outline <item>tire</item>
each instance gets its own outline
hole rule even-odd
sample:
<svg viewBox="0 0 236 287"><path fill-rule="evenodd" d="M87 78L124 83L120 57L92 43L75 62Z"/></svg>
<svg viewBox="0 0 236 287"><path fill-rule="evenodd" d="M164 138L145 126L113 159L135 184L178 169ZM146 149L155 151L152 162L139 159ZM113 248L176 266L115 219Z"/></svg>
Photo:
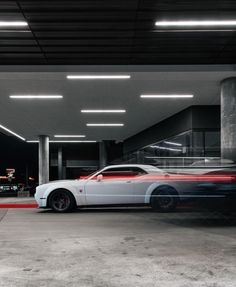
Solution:
<svg viewBox="0 0 236 287"><path fill-rule="evenodd" d="M62 189L57 189L59 190L55 190L50 196L49 201L49 207L53 209L55 212L62 213L69 212L76 208L76 204L75 199L73 195L69 191Z"/></svg>
<svg viewBox="0 0 236 287"><path fill-rule="evenodd" d="M153 210L161 212L167 212L174 211L176 208L178 201L178 194L176 190L173 187L169 186L161 186L156 189L152 192L150 203ZM163 198L162 196L163 194Z"/></svg>

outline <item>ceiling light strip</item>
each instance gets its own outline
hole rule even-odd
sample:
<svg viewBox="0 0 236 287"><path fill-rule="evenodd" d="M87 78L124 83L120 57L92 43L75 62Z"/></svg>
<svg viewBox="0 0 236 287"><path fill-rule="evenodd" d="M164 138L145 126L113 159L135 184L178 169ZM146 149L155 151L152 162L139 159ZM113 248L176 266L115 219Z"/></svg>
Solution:
<svg viewBox="0 0 236 287"><path fill-rule="evenodd" d="M53 143L96 143L96 141L90 140L83 140L85 141L81 140L83 141L75 140L51 140L48 142Z"/></svg>
<svg viewBox="0 0 236 287"><path fill-rule="evenodd" d="M207 27L212 26L210 27L219 26L223 26L221 27L228 26L236 26L236 20L199 20L197 21L187 20L185 21L156 21L155 25L158 27L174 27L172 26L181 27L193 27L197 26L202 27Z"/></svg>
<svg viewBox="0 0 236 287"><path fill-rule="evenodd" d="M236 28L227 29L229 28L224 29L220 28L222 29L198 29L182 29L174 28L168 29L164 28L166 29L159 29L152 31L155 33L174 33L179 32L183 33L202 32L233 32L236 30Z"/></svg>
<svg viewBox="0 0 236 287"><path fill-rule="evenodd" d="M159 146L154 146L156 145L152 146L149 147L162 150L175 151L182 152L182 149L171 148Z"/></svg>
<svg viewBox="0 0 236 287"><path fill-rule="evenodd" d="M124 113L127 111L125 110L81 110L81 113Z"/></svg>
<svg viewBox="0 0 236 287"><path fill-rule="evenodd" d="M1 29L0 28L0 33L33 33L29 30L25 30L13 29L15 30L11 29L3 29L5 30Z"/></svg>
<svg viewBox="0 0 236 287"><path fill-rule="evenodd" d="M0 128L9 133L24 141L27 140L18 134L9 129L2 125L0 125Z"/></svg>
<svg viewBox="0 0 236 287"><path fill-rule="evenodd" d="M164 141L165 144L177 146L182 146L182 144L180 143L168 141Z"/></svg>
<svg viewBox="0 0 236 287"><path fill-rule="evenodd" d="M83 135L54 135L55 138L84 138L87 136Z"/></svg>
<svg viewBox="0 0 236 287"><path fill-rule="evenodd" d="M49 140L49 143L95 143L98 141L87 140L83 141L73 140ZM39 141L37 140L28 140L27 143L39 143Z"/></svg>
<svg viewBox="0 0 236 287"><path fill-rule="evenodd" d="M10 95L9 98L14 99L60 99L64 97L61 95Z"/></svg>
<svg viewBox="0 0 236 287"><path fill-rule="evenodd" d="M129 75L67 75L67 79L74 80L87 80L96 79L94 80L99 79L103 80L106 79L129 79L132 77Z"/></svg>
<svg viewBox="0 0 236 287"><path fill-rule="evenodd" d="M86 126L91 127L121 127L125 125L122 123L87 123Z"/></svg>
<svg viewBox="0 0 236 287"><path fill-rule="evenodd" d="M28 26L28 23L24 21L0 21L0 27L23 27Z"/></svg>
<svg viewBox="0 0 236 287"><path fill-rule="evenodd" d="M157 95L153 94L145 94L147 95L142 95L139 97L144 98L192 98L195 96L191 94L180 95L182 94L155 94Z"/></svg>

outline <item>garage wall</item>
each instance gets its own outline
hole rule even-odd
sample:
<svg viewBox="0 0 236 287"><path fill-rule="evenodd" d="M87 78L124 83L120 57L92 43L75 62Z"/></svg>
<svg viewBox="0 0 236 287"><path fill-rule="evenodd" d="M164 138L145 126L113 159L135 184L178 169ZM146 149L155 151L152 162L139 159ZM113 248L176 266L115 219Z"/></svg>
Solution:
<svg viewBox="0 0 236 287"><path fill-rule="evenodd" d="M192 128L195 129L220 129L220 123L221 119L220 114L220 106L218 105L214 106L193 106L191 107L192 111Z"/></svg>
<svg viewBox="0 0 236 287"><path fill-rule="evenodd" d="M166 139L191 129L220 129L220 106L214 106L192 106L168 118L145 130L125 140L123 146L124 154L135 151L147 145Z"/></svg>

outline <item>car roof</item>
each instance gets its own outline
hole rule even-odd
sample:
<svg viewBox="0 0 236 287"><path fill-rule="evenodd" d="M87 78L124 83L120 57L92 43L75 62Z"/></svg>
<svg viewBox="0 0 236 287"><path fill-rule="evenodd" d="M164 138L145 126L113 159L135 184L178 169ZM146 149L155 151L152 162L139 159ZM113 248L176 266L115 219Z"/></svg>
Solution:
<svg viewBox="0 0 236 287"><path fill-rule="evenodd" d="M151 165L137 164L125 164L121 165L111 165L104 167L107 168L114 168L129 167L136 167L141 168L145 170L155 169L159 169L156 167Z"/></svg>

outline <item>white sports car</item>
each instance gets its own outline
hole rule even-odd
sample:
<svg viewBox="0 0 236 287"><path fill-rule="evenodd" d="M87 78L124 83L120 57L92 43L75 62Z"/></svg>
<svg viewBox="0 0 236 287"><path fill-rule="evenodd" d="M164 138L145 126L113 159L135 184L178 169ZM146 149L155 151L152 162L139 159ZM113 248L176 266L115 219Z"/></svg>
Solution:
<svg viewBox="0 0 236 287"><path fill-rule="evenodd" d="M106 167L98 171L84 179L76 180L67 180L55 181L41 185L36 188L35 198L40 208L51 208L55 211L60 212L67 212L77 207L120 205L150 205L153 209L163 211L169 211L174 209L179 201L191 198L226 198L232 190L232 180L236 179L228 175L206 175L202 176L190 175L168 174L162 170L150 165L133 164L128 165L115 165ZM235 192L235 186L233 183L233 188Z"/></svg>

